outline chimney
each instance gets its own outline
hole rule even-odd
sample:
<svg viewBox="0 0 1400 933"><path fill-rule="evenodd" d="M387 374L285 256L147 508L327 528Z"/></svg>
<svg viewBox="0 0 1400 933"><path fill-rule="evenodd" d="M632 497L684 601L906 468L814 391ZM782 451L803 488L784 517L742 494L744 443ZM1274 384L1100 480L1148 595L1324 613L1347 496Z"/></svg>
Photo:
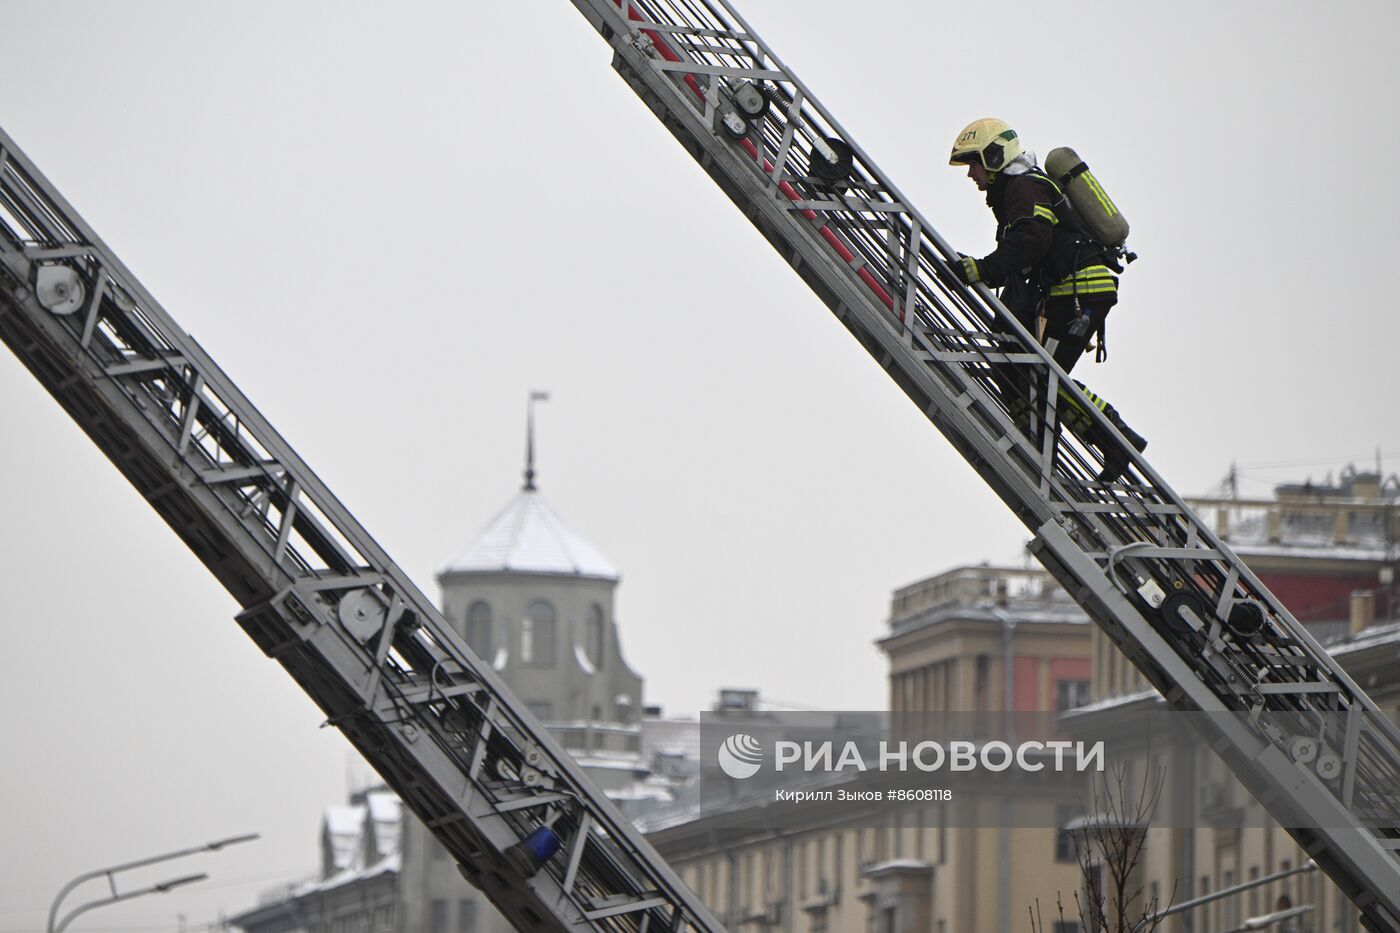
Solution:
<svg viewBox="0 0 1400 933"><path fill-rule="evenodd" d="M753 712L757 710L759 694L757 690L747 689L721 688L718 699L715 705L715 712Z"/></svg>
<svg viewBox="0 0 1400 933"><path fill-rule="evenodd" d="M1355 634L1371 626L1375 619L1375 595L1373 590L1354 590L1350 596L1350 633Z"/></svg>

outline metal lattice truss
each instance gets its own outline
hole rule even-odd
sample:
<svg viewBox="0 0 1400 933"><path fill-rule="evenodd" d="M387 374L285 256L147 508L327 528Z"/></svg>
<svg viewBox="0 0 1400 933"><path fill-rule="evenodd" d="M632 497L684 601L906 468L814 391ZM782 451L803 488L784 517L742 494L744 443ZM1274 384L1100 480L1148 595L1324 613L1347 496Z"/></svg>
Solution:
<svg viewBox="0 0 1400 933"><path fill-rule="evenodd" d="M1190 717L1207 725L1212 743L1242 780L1331 876L1376 929L1400 930L1400 731L1118 432L986 287L966 288L948 273L954 251L725 0L572 0L615 51L613 65L687 150L1034 534L1033 552L1176 708L1222 715ZM1106 452L1131 464L1121 481L1099 482Z"/></svg>
<svg viewBox="0 0 1400 933"><path fill-rule="evenodd" d="M465 875L523 930L720 931L720 925L482 661L187 333L172 320L5 135L0 131L0 336L245 608L237 620L263 650L282 664L456 858Z"/></svg>

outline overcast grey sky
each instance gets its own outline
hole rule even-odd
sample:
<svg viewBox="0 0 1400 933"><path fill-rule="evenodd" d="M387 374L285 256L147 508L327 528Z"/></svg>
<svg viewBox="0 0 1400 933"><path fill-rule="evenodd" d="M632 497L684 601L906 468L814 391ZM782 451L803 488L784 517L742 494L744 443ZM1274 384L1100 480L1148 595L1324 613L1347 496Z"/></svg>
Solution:
<svg viewBox="0 0 1400 933"><path fill-rule="evenodd" d="M563 515L623 570L618 611L624 647L652 702L692 714L723 684L817 707L880 707L886 699L878 637L891 589L960 563L1019 561L1026 533L609 69L609 50L568 3L28 3L0 0L0 124L430 594L434 573L519 487L526 389L552 391L539 413L539 486ZM1257 491L1384 451L1400 460L1393 283L1397 193L1395 3L954 4L745 0L739 8L950 241L970 254L990 249L993 222L971 182L945 162L954 133L975 117L1007 118L1038 153L1068 143L1086 157L1133 223L1136 264L1110 321L1110 362L1076 370L1150 439L1150 460L1183 493L1205 492L1238 460ZM38 929L55 889L81 870L249 830L264 841L174 868L214 874L203 887L96 912L72 929L170 929L250 906L257 890L312 870L321 808L344 797L351 753L299 690L231 621L237 607L16 361L0 353L0 557L10 649L2 653L0 933Z"/></svg>

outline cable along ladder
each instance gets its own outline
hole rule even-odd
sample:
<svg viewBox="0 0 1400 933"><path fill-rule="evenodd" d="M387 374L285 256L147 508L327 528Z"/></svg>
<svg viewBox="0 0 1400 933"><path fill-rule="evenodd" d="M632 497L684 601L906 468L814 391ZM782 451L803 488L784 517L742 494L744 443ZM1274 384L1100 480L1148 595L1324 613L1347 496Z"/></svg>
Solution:
<svg viewBox="0 0 1400 933"><path fill-rule="evenodd" d="M1240 779L1355 904L1371 929L1400 932L1400 731L1243 563L1123 438L986 286L966 287L948 271L957 254L727 1L715 0L571 0L613 49L613 66L682 145L1034 535L1031 551L1176 709L1213 715L1191 717ZM1073 398L1095 424L1097 447L1057 421L1062 398ZM1101 482L1104 437L1111 438L1112 455L1131 464L1121 481Z"/></svg>

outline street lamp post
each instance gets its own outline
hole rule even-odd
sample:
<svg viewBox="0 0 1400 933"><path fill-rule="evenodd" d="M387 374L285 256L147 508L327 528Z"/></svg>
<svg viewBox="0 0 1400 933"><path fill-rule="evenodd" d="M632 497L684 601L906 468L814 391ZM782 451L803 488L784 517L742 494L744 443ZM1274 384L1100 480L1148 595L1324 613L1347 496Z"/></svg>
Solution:
<svg viewBox="0 0 1400 933"><path fill-rule="evenodd" d="M176 887L208 879L206 872L177 878L158 883L147 888L126 892L84 903L68 913L56 926L50 928L53 933L61 933L77 916L92 909L154 893L164 893Z"/></svg>
<svg viewBox="0 0 1400 933"><path fill-rule="evenodd" d="M1212 902L1295 875L1315 871L1318 866L1311 859L1300 866L1246 882L1171 906L1155 914L1143 918L1135 929L1150 923L1158 922L1168 916L1191 910ZM1267 918L1251 918L1256 922L1261 919L1270 919L1273 923L1306 911L1301 908L1289 912L1287 917L1280 915L1271 915ZM1246 926L1230 933L1258 928ZM1311 905L1307 905L1306 910L1312 910Z"/></svg>
<svg viewBox="0 0 1400 933"><path fill-rule="evenodd" d="M91 909L149 894L166 892L176 887L205 880L208 874L188 875L161 882L136 891L118 892L115 875L122 872L204 852L218 851L228 846L261 838L258 834L243 834L214 841L206 844L149 857L80 874L61 888L51 905L47 927L48 933L61 933L74 918ZM111 892L110 896L82 904L58 921L58 912L62 901L80 884L105 876Z"/></svg>

